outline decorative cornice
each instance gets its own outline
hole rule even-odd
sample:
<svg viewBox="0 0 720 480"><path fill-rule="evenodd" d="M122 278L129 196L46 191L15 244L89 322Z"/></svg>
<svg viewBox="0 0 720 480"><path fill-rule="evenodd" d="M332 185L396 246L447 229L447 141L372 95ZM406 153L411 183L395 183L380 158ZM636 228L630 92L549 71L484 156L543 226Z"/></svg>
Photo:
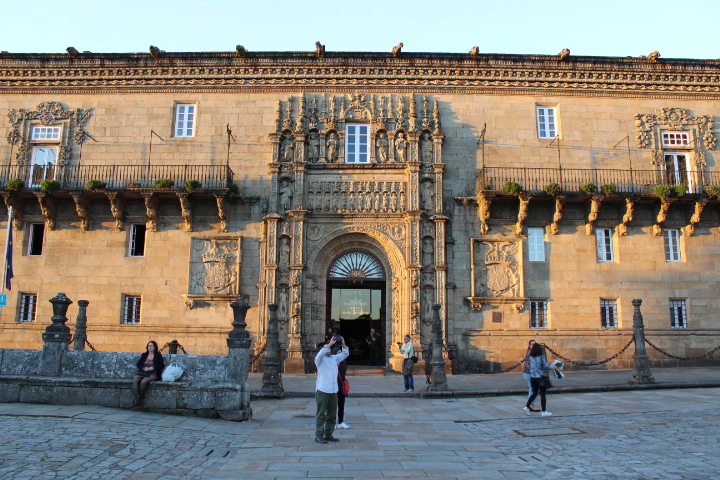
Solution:
<svg viewBox="0 0 720 480"><path fill-rule="evenodd" d="M650 96L664 98L717 98L720 94L720 60L663 59L651 64L645 58L575 57L560 61L557 56L405 53L396 58L393 54L330 52L319 58L314 52L248 52L244 57L230 52L215 53L166 53L157 58L147 54L83 54L74 57L56 54L0 54L0 93L50 93L196 91L267 92L272 91L295 92L352 92L360 89L379 92L521 94L616 96Z"/></svg>

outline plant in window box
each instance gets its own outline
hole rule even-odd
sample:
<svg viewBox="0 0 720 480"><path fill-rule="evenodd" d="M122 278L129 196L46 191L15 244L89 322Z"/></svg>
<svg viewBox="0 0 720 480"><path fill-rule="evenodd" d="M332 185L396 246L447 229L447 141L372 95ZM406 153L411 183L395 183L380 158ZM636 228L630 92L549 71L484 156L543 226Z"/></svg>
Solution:
<svg viewBox="0 0 720 480"><path fill-rule="evenodd" d="M45 179L40 182L40 185L41 191L45 192L49 192L53 191L58 190L61 188L61 183L57 180Z"/></svg>
<svg viewBox="0 0 720 480"><path fill-rule="evenodd" d="M720 200L720 186L714 185L710 185L712 186L705 186L704 191L708 197L713 198Z"/></svg>
<svg viewBox="0 0 720 480"><path fill-rule="evenodd" d="M6 185L6 189L10 191L16 191L20 190L24 187L24 183L22 180L18 179L12 179L14 180L9 180Z"/></svg>
<svg viewBox="0 0 720 480"><path fill-rule="evenodd" d="M174 180L170 179L159 179L154 181L154 184L155 188L160 189L168 189L173 188L174 184Z"/></svg>
<svg viewBox="0 0 720 480"><path fill-rule="evenodd" d="M101 180L91 180L87 182L86 188L89 190L94 191L98 191L103 190L106 186L106 182L105 182Z"/></svg>
<svg viewBox="0 0 720 480"><path fill-rule="evenodd" d="M518 195L523 192L523 188L519 183L512 181L506 181L504 186L507 193L513 195Z"/></svg>
<svg viewBox="0 0 720 480"><path fill-rule="evenodd" d="M596 192L597 188L596 184L592 183L585 183L580 185L580 190L586 194L591 195Z"/></svg>
<svg viewBox="0 0 720 480"><path fill-rule="evenodd" d="M556 197L562 193L562 189L558 183L552 183L550 184L545 186L544 189L545 193L553 197Z"/></svg>
<svg viewBox="0 0 720 480"><path fill-rule="evenodd" d="M608 184L603 184L601 187L601 191L604 196L608 197L613 196L616 190L616 186L613 182Z"/></svg>
<svg viewBox="0 0 720 480"><path fill-rule="evenodd" d="M671 187L670 186L671 194L672 196L677 197L681 197L685 194L687 190L687 186L685 185L679 184L681 185L675 185Z"/></svg>
<svg viewBox="0 0 720 480"><path fill-rule="evenodd" d="M239 193L239 189L238 185L232 182L231 182L227 184L228 194L226 195L229 199L234 197L238 195Z"/></svg>
<svg viewBox="0 0 720 480"><path fill-rule="evenodd" d="M200 188L201 184L200 181L196 180L188 180L184 182L184 188L188 193L192 193L199 188Z"/></svg>
<svg viewBox="0 0 720 480"><path fill-rule="evenodd" d="M671 196L671 192L670 188L666 185L657 185L653 187L653 194L658 197L662 199L668 198Z"/></svg>

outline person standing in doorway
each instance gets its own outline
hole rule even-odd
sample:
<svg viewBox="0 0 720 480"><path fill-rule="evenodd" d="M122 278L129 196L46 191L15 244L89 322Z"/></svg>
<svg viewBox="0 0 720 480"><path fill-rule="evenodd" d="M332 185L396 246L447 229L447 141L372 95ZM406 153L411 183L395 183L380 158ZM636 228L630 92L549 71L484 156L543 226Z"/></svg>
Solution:
<svg viewBox="0 0 720 480"><path fill-rule="evenodd" d="M402 368L404 379L405 392L414 391L414 381L413 376L414 362L412 358L415 356L414 347L412 343L410 335L405 335L404 339L405 343L404 346L400 341L398 344L400 348L400 352L404 357Z"/></svg>
<svg viewBox="0 0 720 480"><path fill-rule="evenodd" d="M375 366L380 365L378 352L379 354L380 336L376 332L376 330L371 328L370 334L366 339L367 344L369 345L370 361L370 366Z"/></svg>
<svg viewBox="0 0 720 480"><path fill-rule="evenodd" d="M335 428L338 405L338 380L338 365L349 356L349 350L346 346L343 338L336 334L331 337L329 342L321 348L315 358L315 362L317 369L316 394L316 429L315 442L325 444L329 442L339 442L332 434ZM337 342L341 343L342 347L339 353L332 355L332 348Z"/></svg>

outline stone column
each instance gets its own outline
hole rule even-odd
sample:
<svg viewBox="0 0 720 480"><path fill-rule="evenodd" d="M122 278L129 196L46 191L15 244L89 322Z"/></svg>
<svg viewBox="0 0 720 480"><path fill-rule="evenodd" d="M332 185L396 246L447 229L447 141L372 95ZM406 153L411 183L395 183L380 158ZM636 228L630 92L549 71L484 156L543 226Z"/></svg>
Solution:
<svg viewBox="0 0 720 480"><path fill-rule="evenodd" d="M266 349L264 367L264 372L262 380L263 384L261 391L268 394L282 394L284 390L282 386L280 370L279 341L278 320L277 316L278 304L271 304L267 306L270 311L267 328Z"/></svg>
<svg viewBox="0 0 720 480"><path fill-rule="evenodd" d="M243 297L239 297L236 301L229 305L233 310L234 319L232 323L234 329L228 333L227 344L229 348L227 367L227 378L230 383L245 384L248 376L249 360L249 354L252 341L249 334L246 329L246 325L245 319L250 306Z"/></svg>
<svg viewBox="0 0 720 480"><path fill-rule="evenodd" d="M76 321L74 340L74 350L84 350L87 338L86 331L87 318L86 313L86 309L90 302L86 300L79 300L78 303L79 309Z"/></svg>
<svg viewBox="0 0 720 480"><path fill-rule="evenodd" d="M649 367L649 357L646 351L645 344L644 324L642 315L640 311L641 299L633 299L632 303L634 307L633 323L635 339L635 348L633 373L632 378L629 382L631 384L650 384L655 382Z"/></svg>
<svg viewBox="0 0 720 480"><path fill-rule="evenodd" d="M431 384L429 388L430 391L448 391L446 372L445 374L445 361L443 357L443 353L444 347L442 322L440 314L441 305L436 303L432 307L433 311L432 336L432 342L433 346L432 353L432 358L430 362L431 372Z"/></svg>
<svg viewBox="0 0 720 480"><path fill-rule="evenodd" d="M69 305L74 303L61 292L49 300L53 305L53 311L52 324L48 326L42 336L44 344L42 353L41 376L59 376L61 367L61 361L63 353L68 349L68 345L71 339L70 329L65 324L68 319L66 315Z"/></svg>

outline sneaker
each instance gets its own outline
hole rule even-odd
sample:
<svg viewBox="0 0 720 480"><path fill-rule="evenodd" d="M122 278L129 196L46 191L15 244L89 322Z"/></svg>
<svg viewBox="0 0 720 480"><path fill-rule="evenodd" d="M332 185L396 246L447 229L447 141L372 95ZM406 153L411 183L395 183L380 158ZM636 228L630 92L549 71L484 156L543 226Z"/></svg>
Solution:
<svg viewBox="0 0 720 480"><path fill-rule="evenodd" d="M531 413L531 412L530 408L526 407L523 407L523 410L528 414L526 415L530 415Z"/></svg>
<svg viewBox="0 0 720 480"><path fill-rule="evenodd" d="M326 439L321 436L317 436L316 435L315 440L316 443L327 444L328 442Z"/></svg>
<svg viewBox="0 0 720 480"><path fill-rule="evenodd" d="M546 411L544 411L540 414L543 416L551 416L552 414L553 413Z"/></svg>
<svg viewBox="0 0 720 480"><path fill-rule="evenodd" d="M339 424L338 423L337 428L342 429L347 429L351 427L344 422L343 422Z"/></svg>
<svg viewBox="0 0 720 480"><path fill-rule="evenodd" d="M403 389L403 392L408 392L411 390L407 389Z"/></svg>

